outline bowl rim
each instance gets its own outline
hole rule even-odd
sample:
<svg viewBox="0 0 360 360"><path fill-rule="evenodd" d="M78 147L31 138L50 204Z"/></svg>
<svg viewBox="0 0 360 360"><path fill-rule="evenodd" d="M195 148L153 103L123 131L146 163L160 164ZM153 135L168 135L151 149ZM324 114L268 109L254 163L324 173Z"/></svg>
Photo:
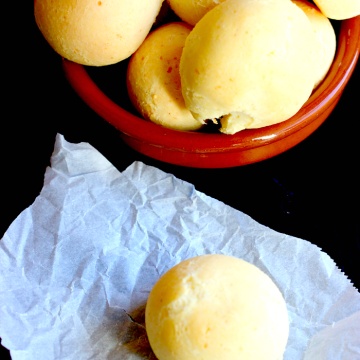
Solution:
<svg viewBox="0 0 360 360"><path fill-rule="evenodd" d="M293 134L308 125L326 103L330 103L341 94L352 74L358 61L360 50L360 15L355 17L341 21L337 43L337 48L333 63L329 70L328 74L302 107L294 116L280 123L261 128L243 130L233 135L228 135L220 133L204 133L197 131L182 131L166 128L140 117L126 110L106 96L90 76L86 69L86 66L72 62L63 57L62 61L63 70L68 81L75 91L83 100L92 109L105 120L125 135L150 145L181 151L197 153L205 153L231 151L240 151L263 146L275 141L279 141Z"/></svg>

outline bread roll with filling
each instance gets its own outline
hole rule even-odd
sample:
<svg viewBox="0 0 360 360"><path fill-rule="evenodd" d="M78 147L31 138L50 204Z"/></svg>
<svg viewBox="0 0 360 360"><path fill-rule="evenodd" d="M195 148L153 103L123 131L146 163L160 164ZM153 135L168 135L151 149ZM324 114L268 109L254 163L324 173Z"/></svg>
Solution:
<svg viewBox="0 0 360 360"><path fill-rule="evenodd" d="M183 96L187 107L199 121L221 118L222 133L233 134L243 129L264 127L286 120L295 114L308 99L314 87L316 76L314 66L315 43L312 25L303 11L290 0L227 0L208 11L195 26L186 40L180 63L180 72Z"/></svg>
<svg viewBox="0 0 360 360"><path fill-rule="evenodd" d="M154 286L149 295L145 311L145 325L150 344L158 360L281 360L286 347L289 331L289 324L286 303L279 289L270 277L254 265L235 257L217 254L197 256L181 262L163 275Z"/></svg>

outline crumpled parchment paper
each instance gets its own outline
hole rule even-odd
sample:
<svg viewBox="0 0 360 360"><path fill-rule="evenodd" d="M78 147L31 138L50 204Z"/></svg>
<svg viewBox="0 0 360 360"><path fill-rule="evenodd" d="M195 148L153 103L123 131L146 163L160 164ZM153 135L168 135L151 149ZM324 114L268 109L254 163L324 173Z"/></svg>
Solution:
<svg viewBox="0 0 360 360"><path fill-rule="evenodd" d="M284 360L360 359L360 338L359 334L360 294L327 254L310 242L274 231L258 223L245 214L196 190L193 185L160 170L137 161L121 173L94 148L87 143L71 144L58 133L50 166L46 170L43 189L32 205L23 211L13 222L0 242L0 335L4 346L10 349L13 359L39 360L132 359L155 359L147 342L143 313L148 294L157 279L168 269L186 258L207 253L221 253L236 256L255 264L269 275L279 287L286 299L290 320L290 334Z"/></svg>

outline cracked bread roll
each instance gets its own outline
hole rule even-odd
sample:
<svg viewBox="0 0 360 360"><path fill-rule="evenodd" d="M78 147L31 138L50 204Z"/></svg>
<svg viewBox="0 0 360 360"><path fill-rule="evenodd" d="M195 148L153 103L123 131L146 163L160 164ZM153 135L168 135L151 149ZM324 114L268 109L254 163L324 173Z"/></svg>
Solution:
<svg viewBox="0 0 360 360"><path fill-rule="evenodd" d="M127 87L129 96L132 103L137 110L144 118L162 126L176 130L189 131L200 129L203 125L201 122L195 119L190 111L186 108L182 94L181 87L179 69L180 58L185 41L191 30L191 26L183 22L172 22L164 25L151 32L139 48L132 56L128 65L127 76Z"/></svg>
<svg viewBox="0 0 360 360"><path fill-rule="evenodd" d="M53 49L64 58L83 65L102 66L116 63L129 57L141 44L149 32L160 10L163 0L133 0L129 1L125 0L34 0L34 14L37 25L44 37Z"/></svg>
<svg viewBox="0 0 360 360"><path fill-rule="evenodd" d="M149 295L145 311L145 324L149 342L158 360L278 360L283 358L289 334L289 324L286 303L279 289L270 277L254 265L235 257L217 254L199 256L182 261L163 275L154 286Z"/></svg>
<svg viewBox="0 0 360 360"><path fill-rule="evenodd" d="M313 4L306 0L291 0L304 11L313 26L314 33L314 37L317 43L316 48L315 61L314 65L317 69L315 83L314 87L317 87L325 77L329 70L333 62L336 50L337 41L335 31L328 17L327 17Z"/></svg>
<svg viewBox="0 0 360 360"><path fill-rule="evenodd" d="M199 121L221 119L221 131L230 135L247 128L258 128L281 122L293 116L308 99L315 85L316 75L314 64L316 43L312 26L308 18L302 10L291 1L287 0L227 0L207 12L195 26L186 40L180 63L180 71L182 91L186 106Z"/></svg>
<svg viewBox="0 0 360 360"><path fill-rule="evenodd" d="M354 17L360 15L360 0L314 0L314 2L324 15L331 19L342 20Z"/></svg>

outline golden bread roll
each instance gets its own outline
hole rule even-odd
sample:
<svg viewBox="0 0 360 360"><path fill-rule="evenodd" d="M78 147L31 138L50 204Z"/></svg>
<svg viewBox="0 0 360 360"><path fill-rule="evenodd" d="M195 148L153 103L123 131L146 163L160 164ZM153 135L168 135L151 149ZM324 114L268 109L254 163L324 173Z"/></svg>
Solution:
<svg viewBox="0 0 360 360"><path fill-rule="evenodd" d="M149 295L145 311L145 325L150 344L157 358L163 360L282 360L286 346L289 332L289 324L286 303L280 291L270 277L254 265L235 257L217 254L197 256L181 262L163 275L154 286Z"/></svg>
<svg viewBox="0 0 360 360"><path fill-rule="evenodd" d="M324 15L331 19L342 20L354 17L360 15L360 0L314 0L314 2Z"/></svg>
<svg viewBox="0 0 360 360"><path fill-rule="evenodd" d="M284 121L294 115L308 99L314 87L316 76L314 66L315 43L313 29L309 19L301 9L289 0L227 0L207 12L195 26L186 40L180 63L180 72L183 96L187 107L199 121L221 118L222 133L231 134L247 128L258 128Z"/></svg>
<svg viewBox="0 0 360 360"><path fill-rule="evenodd" d="M191 30L191 26L183 22L176 22L166 24L152 31L135 53L131 57L128 67L127 74L127 86L130 99L134 106L144 118L165 127L180 130L198 130L203 124L195 119L190 111L185 107L184 100L182 96L179 69L180 58L185 41Z"/></svg>
<svg viewBox="0 0 360 360"><path fill-rule="evenodd" d="M167 1L174 13L178 16L184 21L191 25L195 25L208 11L217 5L226 0L167 0Z"/></svg>
<svg viewBox="0 0 360 360"><path fill-rule="evenodd" d="M317 73L315 83L315 87L317 87L325 77L333 62L336 50L336 36L335 31L329 19L313 4L306 0L291 0L303 10L308 17L313 26L315 39L317 43L316 47L315 62L314 66L316 67Z"/></svg>
<svg viewBox="0 0 360 360"><path fill-rule="evenodd" d="M36 22L42 34L53 49L63 57L74 62L85 65L100 66L114 64L128 57L138 48L149 32L160 10L163 0L81 0L34 0L34 13Z"/></svg>

